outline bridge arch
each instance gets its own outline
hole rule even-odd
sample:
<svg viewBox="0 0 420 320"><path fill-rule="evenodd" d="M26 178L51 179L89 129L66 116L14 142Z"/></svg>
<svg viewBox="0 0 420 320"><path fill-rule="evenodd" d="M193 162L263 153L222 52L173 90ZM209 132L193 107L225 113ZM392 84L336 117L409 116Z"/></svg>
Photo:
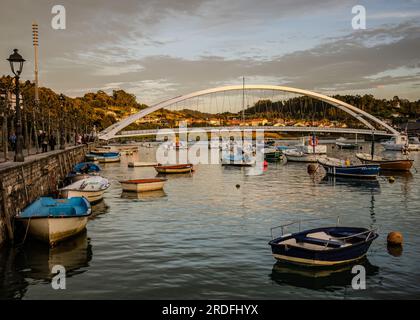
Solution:
<svg viewBox="0 0 420 320"><path fill-rule="evenodd" d="M297 88L273 85L232 85L202 90L179 96L163 101L151 106L116 123L105 129L99 133L99 138L105 140L111 139L117 136L117 133L132 123L145 116L160 109L164 108L191 98L202 96L215 93L230 91L255 90L270 90L286 92L298 94L306 96L323 101L349 114L358 120L372 130L377 130L366 118L383 127L395 135L399 135L399 132L381 120L370 114L360 109L342 101L322 94L307 90Z"/></svg>

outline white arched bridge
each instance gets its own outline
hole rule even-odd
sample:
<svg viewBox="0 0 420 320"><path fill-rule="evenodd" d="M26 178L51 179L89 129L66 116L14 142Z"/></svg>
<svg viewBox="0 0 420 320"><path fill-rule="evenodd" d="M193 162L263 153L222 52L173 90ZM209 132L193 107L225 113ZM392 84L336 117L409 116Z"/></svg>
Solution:
<svg viewBox="0 0 420 320"><path fill-rule="evenodd" d="M320 127L284 126L257 126L215 127L189 127L188 130L211 132L209 131L213 130L227 129L230 130L258 130L284 132L332 132L341 133L370 134L374 132L379 135L384 135L395 136L400 134L399 132L380 119L352 105L337 99L318 93L301 89L289 87L273 85L233 85L203 90L184 95L178 96L155 104L112 125L99 133L99 139L106 140L117 138L139 136L154 135L158 133L158 129L146 130L123 131L127 126L152 113L161 109L167 108L190 99L217 93L251 90L266 90L286 92L305 96L322 101L345 112L356 119L366 127L365 129L342 128ZM174 129L175 132L179 129Z"/></svg>

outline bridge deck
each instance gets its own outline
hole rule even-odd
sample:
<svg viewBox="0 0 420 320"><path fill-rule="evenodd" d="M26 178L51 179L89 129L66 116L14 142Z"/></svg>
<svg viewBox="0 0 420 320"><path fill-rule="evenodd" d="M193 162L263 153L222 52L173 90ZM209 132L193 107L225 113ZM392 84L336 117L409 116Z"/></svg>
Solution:
<svg viewBox="0 0 420 320"><path fill-rule="evenodd" d="M275 132L304 132L313 133L311 132L319 133L323 132L328 133L337 133L360 134L371 135L373 130L365 129L343 128L310 127L286 126L282 127L274 126L233 126L231 127L192 127L182 128L183 132L208 132L224 130L231 131L241 131L245 130ZM180 132L178 127L176 128L167 128L157 129L141 130L123 131L119 134L115 135L115 138L132 137L138 136L161 135L167 134L172 132L176 134ZM394 134L384 131L374 130L375 135L388 136L393 136Z"/></svg>

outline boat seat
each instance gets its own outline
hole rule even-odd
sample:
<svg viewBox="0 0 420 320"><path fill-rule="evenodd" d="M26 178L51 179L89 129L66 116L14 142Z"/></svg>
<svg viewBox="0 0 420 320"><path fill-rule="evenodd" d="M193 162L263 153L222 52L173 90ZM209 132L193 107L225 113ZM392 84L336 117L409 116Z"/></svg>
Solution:
<svg viewBox="0 0 420 320"><path fill-rule="evenodd" d="M332 240L315 238L303 235L299 235L301 236L297 236L296 239L297 242L301 242L313 244L330 247L334 248L338 248L342 246L344 244L340 241Z"/></svg>

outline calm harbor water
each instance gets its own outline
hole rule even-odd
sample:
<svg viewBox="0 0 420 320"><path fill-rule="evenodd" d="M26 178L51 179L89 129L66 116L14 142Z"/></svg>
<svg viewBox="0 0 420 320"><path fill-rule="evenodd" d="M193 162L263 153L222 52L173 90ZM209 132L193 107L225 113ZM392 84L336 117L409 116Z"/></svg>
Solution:
<svg viewBox="0 0 420 320"><path fill-rule="evenodd" d="M154 168L127 168L127 161L154 161L155 149L141 147L139 153L132 156L122 156L122 163L103 165L102 175L110 180L112 185L105 195L104 201L94 207L94 215L85 233L52 249L34 241L28 241L22 247L0 250L0 298L5 299L204 299L246 298L267 299L301 299L420 298L420 173L394 175L397 181L390 183L383 177L376 182L323 178L322 169L311 177L307 172L305 164L291 163L270 163L263 175L252 175L251 169L222 167L218 165L198 165L195 174L169 176L163 192L154 192L138 196L122 194L119 180L127 178L156 177ZM270 228L289 220L333 216L340 215L341 224L378 227L380 237L374 242L364 263L367 271L366 290L353 290L351 286L351 268L347 267L326 271L314 271L275 263L267 242L271 239ZM50 283L52 277L50 270L54 264L63 264L67 270L67 290L53 290ZM403 232L405 242L402 252L386 249L386 234L394 230ZM420 168L420 152L409 155L415 159L415 167ZM333 151L341 156L352 153L345 151ZM321 221L308 227L326 223Z"/></svg>

